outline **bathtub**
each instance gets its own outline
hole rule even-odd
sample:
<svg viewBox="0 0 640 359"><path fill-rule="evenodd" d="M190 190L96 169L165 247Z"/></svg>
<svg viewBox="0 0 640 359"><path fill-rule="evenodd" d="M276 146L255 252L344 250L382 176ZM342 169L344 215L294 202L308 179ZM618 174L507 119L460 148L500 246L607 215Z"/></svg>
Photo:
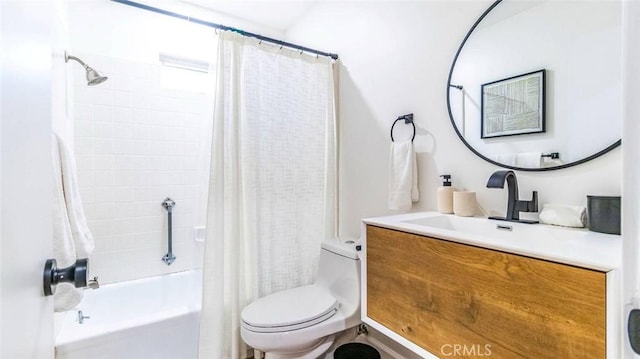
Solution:
<svg viewBox="0 0 640 359"><path fill-rule="evenodd" d="M197 359L198 347L199 321L201 302L201 271L187 271L172 274L119 283L104 285L97 290L86 290L84 298L76 310L67 312L56 318L58 330L55 342L57 359L177 359ZM84 319L81 325L78 320L78 310L90 318Z"/></svg>

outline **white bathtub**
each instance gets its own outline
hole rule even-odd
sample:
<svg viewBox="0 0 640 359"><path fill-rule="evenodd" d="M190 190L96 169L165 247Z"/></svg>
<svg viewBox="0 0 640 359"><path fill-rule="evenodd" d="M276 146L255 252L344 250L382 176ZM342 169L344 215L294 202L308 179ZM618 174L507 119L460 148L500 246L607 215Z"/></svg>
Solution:
<svg viewBox="0 0 640 359"><path fill-rule="evenodd" d="M201 271L189 271L113 284L105 285L97 290L86 290L84 300L78 307L88 319L84 319L83 324L79 324L77 309L57 318L59 330L56 340L56 359L63 359L193 359L197 358L198 348L199 320L201 304Z"/></svg>

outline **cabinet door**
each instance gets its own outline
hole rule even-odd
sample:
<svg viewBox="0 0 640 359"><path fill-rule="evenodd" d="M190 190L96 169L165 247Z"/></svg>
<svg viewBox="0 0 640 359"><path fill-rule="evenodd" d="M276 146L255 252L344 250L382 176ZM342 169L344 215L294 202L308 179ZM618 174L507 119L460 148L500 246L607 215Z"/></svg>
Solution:
<svg viewBox="0 0 640 359"><path fill-rule="evenodd" d="M605 273L546 261L367 225L367 316L439 357L544 358L602 358L606 357L605 328L605 300L606 280Z"/></svg>

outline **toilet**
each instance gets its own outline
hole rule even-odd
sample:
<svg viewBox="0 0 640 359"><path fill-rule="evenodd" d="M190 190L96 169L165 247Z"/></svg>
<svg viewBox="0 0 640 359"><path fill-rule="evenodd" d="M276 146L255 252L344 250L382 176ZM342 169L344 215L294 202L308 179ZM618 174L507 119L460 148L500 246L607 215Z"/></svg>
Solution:
<svg viewBox="0 0 640 359"><path fill-rule="evenodd" d="M360 324L360 260L353 241L341 242L322 242L317 276L313 284L273 293L251 303L242 311L241 336L246 344L265 353L265 359L315 359L326 353L339 333Z"/></svg>

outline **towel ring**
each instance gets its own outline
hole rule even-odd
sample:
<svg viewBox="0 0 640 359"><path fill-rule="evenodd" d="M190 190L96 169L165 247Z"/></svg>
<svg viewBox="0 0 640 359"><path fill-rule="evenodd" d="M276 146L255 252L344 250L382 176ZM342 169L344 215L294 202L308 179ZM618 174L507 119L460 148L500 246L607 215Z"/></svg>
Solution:
<svg viewBox="0 0 640 359"><path fill-rule="evenodd" d="M399 117L395 120L391 127L390 133L391 141L395 143L393 136L393 129L395 125L398 121L403 120L404 120L406 125L410 123L413 127L413 135L411 139L412 143L415 138L416 133L416 129L415 125L413 121L413 114L407 114Z"/></svg>

